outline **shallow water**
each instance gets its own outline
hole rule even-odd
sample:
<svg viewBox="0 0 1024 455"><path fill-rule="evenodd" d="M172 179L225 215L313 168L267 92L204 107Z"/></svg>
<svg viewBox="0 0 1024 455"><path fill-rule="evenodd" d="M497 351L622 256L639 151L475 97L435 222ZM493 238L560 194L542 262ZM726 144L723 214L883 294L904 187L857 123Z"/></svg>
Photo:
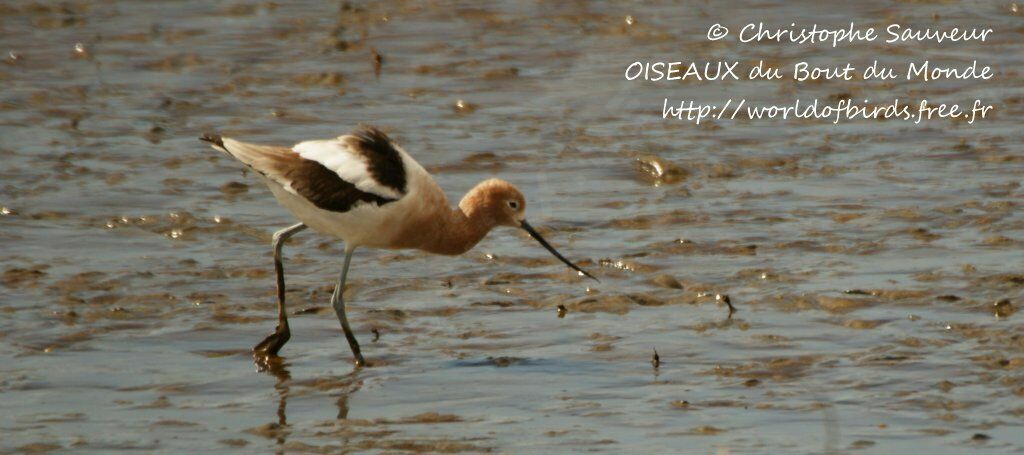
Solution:
<svg viewBox="0 0 1024 455"><path fill-rule="evenodd" d="M343 4L332 2L13 2L0 4L0 51L15 53L0 66L0 240L5 256L0 272L0 451L143 449L165 451L646 451L687 448L700 452L959 451L983 447L1010 452L1024 451L1024 327L1014 310L1024 303L1021 116L1024 111L1022 16L1007 2L759 2L740 9L719 1L684 5L570 2ZM483 178L498 175L525 188L532 220L561 251L601 277L601 284L581 281L520 233L499 229L463 258L434 257L415 252L358 251L346 292L350 317L372 367L356 371L327 302L343 249L339 243L304 232L286 246L292 333L281 368L258 373L248 349L273 329L275 312L270 233L293 222L251 175L194 139L204 130L279 145L338 135L362 121L386 128L436 176L453 201ZM923 59L989 62L999 73L989 83L683 83L672 85L624 81L622 71L632 60L692 60L853 61ZM825 122L723 121L697 125L659 118L663 96L718 101L733 96L768 102L843 95L855 97L985 99L997 106L995 117L977 123ZM991 43L950 46L813 48L708 44L703 35L712 22L787 24L801 15L832 25L902 23L936 27L982 25L996 29ZM651 178L651 159L677 170L666 178ZM739 310L731 317L713 296L727 293Z"/></svg>

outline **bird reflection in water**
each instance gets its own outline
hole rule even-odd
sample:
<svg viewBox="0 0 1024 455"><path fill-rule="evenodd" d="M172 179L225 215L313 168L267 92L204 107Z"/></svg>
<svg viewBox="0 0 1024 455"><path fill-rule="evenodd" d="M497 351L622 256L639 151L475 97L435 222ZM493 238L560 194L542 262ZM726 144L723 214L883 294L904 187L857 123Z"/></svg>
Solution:
<svg viewBox="0 0 1024 455"><path fill-rule="evenodd" d="M272 375L276 380L274 386L278 399L278 403L276 415L277 419L276 423L271 423L267 427L272 429L271 435L275 438L278 446L283 449L291 430L287 420L287 402L293 386L301 388L306 387L310 389L325 391L339 391L336 401L338 420L347 420L349 413L349 397L361 388L362 381L359 377L359 370L354 370L347 374L331 379L319 378L308 381L293 381L292 376L289 369L290 365L284 357L276 356L259 359L256 363L258 371Z"/></svg>
<svg viewBox="0 0 1024 455"><path fill-rule="evenodd" d="M275 431L273 432L277 445L282 448L286 442L290 430L287 420L287 415L286 411L288 395L290 391L291 375L288 364L283 357L276 356L263 358L256 362L257 367L260 372L265 372L273 375L276 379L274 387L278 396L277 419L276 424L272 423L267 426Z"/></svg>

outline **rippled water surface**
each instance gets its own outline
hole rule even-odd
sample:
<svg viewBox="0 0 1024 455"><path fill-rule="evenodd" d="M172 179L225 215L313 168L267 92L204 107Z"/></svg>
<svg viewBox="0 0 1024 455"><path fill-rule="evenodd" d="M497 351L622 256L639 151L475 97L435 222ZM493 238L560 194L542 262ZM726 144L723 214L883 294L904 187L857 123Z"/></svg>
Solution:
<svg viewBox="0 0 1024 455"><path fill-rule="evenodd" d="M1024 17L1011 2L733 2L402 2L14 1L0 3L0 207L0 451L141 449L163 451L643 451L756 452L1024 450L1024 327L1015 311L1024 301L1021 115L1024 111ZM292 334L281 367L258 373L248 350L274 328L275 307L270 233L293 222L252 175L194 139L207 130L255 142L286 144L345 133L360 122L384 127L436 176L453 201L480 180L497 174L525 189L531 220L566 254L600 276L602 283L582 282L521 233L499 229L462 258L363 249L357 253L346 293L350 317L372 367L356 371L327 301L343 252L342 244L306 231L286 246ZM948 63L993 65L998 75L988 82L668 83L625 82L621 73L632 60L770 60L782 66L801 60L864 63L928 58ZM972 125L943 120L916 125L898 122L724 121L693 124L659 117L663 97L717 102L733 96L780 104L798 97L927 98L965 103L979 97L997 107L993 117ZM985 44L811 47L707 42L709 24L790 23L798 18L836 25L986 26L996 30ZM714 295L727 294L739 310L731 317ZM652 162L671 172L651 178ZM656 348L662 365L650 365Z"/></svg>

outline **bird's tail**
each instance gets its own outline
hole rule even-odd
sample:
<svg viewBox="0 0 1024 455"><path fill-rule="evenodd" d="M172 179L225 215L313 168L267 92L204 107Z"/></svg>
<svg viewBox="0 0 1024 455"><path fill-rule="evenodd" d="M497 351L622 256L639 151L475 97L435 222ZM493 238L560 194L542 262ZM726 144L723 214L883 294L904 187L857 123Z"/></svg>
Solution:
<svg viewBox="0 0 1024 455"><path fill-rule="evenodd" d="M209 142L213 148L225 153L230 153L224 146L223 138L219 134L209 133L205 133L198 139L202 141Z"/></svg>
<svg viewBox="0 0 1024 455"><path fill-rule="evenodd" d="M199 139L210 144L215 149L229 155L263 175L278 175L280 165L298 156L289 149L285 147L262 145L243 142L211 133L205 133Z"/></svg>

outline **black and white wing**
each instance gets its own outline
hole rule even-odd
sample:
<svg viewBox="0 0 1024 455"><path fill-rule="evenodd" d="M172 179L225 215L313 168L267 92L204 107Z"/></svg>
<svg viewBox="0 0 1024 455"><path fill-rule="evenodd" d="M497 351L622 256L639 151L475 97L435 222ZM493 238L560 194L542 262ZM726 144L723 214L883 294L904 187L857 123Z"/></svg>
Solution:
<svg viewBox="0 0 1024 455"><path fill-rule="evenodd" d="M373 127L362 127L353 133L328 140L305 141L291 148L257 145L209 134L200 139L211 143L217 149L227 152L248 166L291 192L308 200L320 209L336 212L347 212L360 203L382 205L399 200L407 194L408 179L402 153L384 133Z"/></svg>

